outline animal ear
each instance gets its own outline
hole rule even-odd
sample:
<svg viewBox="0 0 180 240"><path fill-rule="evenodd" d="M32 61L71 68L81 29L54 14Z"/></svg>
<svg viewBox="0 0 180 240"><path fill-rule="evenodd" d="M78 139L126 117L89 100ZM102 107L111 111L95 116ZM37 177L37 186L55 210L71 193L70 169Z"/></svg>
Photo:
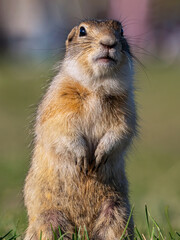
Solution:
<svg viewBox="0 0 180 240"><path fill-rule="evenodd" d="M73 28L69 34L67 38L67 42L71 42L73 39L73 38L75 35L77 28L77 26Z"/></svg>

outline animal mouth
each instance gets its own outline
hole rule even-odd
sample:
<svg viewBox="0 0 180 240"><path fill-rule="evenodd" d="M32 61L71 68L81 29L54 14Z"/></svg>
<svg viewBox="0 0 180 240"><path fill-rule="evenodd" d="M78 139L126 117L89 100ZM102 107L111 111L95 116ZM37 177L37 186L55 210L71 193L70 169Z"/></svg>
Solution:
<svg viewBox="0 0 180 240"><path fill-rule="evenodd" d="M108 55L106 56L102 56L97 58L96 61L103 63L117 63L117 61L112 57Z"/></svg>

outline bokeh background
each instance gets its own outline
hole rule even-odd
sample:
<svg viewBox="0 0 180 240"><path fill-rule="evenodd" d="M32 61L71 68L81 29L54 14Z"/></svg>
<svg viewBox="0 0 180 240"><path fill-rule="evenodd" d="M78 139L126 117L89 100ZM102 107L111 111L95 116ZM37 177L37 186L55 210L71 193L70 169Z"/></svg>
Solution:
<svg viewBox="0 0 180 240"><path fill-rule="evenodd" d="M151 213L163 228L168 228L164 212L169 207L170 220L175 230L180 230L180 104L179 100L180 88L180 0L91 0L87 1L79 0L56 0L52 1L44 0L0 0L0 235L11 229L17 228L18 233L23 234L27 224L26 212L23 203L23 183L29 167L32 148L28 146L33 138L31 134L36 107L44 91L44 87L54 75L54 67L63 58L64 50L64 42L71 28L85 18L113 18L121 21L127 38L134 54L139 59L135 62L136 80L136 96L139 118L139 136L134 143L133 147L128 156L127 163L127 172L130 184L130 193L131 203L135 205L135 222L138 227L143 230L145 218L144 213L144 207L146 203Z"/></svg>

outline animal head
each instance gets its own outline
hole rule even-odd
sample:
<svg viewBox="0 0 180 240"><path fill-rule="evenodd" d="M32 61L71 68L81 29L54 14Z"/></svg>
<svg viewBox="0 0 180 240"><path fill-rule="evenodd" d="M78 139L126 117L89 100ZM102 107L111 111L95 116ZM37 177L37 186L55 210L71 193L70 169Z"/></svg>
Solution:
<svg viewBox="0 0 180 240"><path fill-rule="evenodd" d="M101 78L115 74L119 72L122 65L124 64L128 65L131 60L131 55L129 46L125 38L122 26L120 22L113 20L90 20L86 21L82 21L79 25L74 27L69 34L66 41L66 51L65 60L66 64L70 65L68 69L76 75L81 74L91 76L97 78Z"/></svg>

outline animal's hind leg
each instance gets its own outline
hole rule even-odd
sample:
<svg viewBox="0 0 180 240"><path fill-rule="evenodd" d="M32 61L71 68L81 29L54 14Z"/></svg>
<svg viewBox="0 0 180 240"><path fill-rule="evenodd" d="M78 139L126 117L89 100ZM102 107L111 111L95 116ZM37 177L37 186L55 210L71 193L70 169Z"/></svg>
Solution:
<svg viewBox="0 0 180 240"><path fill-rule="evenodd" d="M92 240L119 240L122 235L127 223L129 215L129 211L128 207L126 203L121 201L116 201L112 199L107 199L103 204L98 217L96 220L92 235ZM131 240L133 239L134 228L133 219L131 218L130 222L127 229L126 234Z"/></svg>
<svg viewBox="0 0 180 240"><path fill-rule="evenodd" d="M24 240L37 240L38 239L34 230L33 226L31 225L30 224L26 232L26 234Z"/></svg>
<svg viewBox="0 0 180 240"><path fill-rule="evenodd" d="M74 233L75 225L70 222L67 218L61 211L55 210L47 210L39 215L35 221L31 224L29 226L25 237L24 240L39 240L42 235L41 240L53 240L54 238L54 232L58 239L59 235L59 227L60 229L62 234L66 233L66 234L63 238L64 240L69 239L71 239L72 234Z"/></svg>

